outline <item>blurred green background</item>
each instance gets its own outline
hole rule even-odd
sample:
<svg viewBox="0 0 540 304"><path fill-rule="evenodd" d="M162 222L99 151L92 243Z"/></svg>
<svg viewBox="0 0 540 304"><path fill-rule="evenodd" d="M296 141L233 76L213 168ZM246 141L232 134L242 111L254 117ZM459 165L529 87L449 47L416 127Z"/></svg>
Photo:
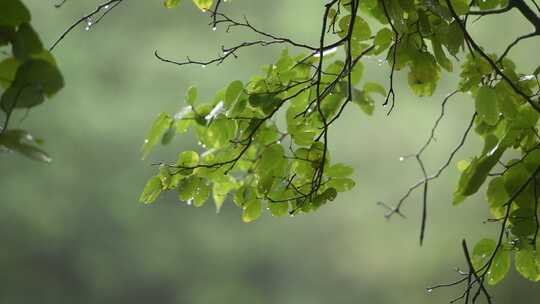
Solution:
<svg viewBox="0 0 540 304"><path fill-rule="evenodd" d="M25 121L13 120L12 127L23 126L46 141L45 148L55 159L49 166L14 155L0 154L0 201L0 303L23 303L295 303L445 303L462 291L457 288L425 293L426 286L457 279L454 267L465 267L460 245L462 237L473 243L484 237L495 237L498 226L481 222L489 216L482 193L459 207L451 207L451 196L459 174L454 165L430 187L428 227L425 246L418 247L420 203L418 193L408 200L405 210L407 220L398 217L386 222L378 200L393 204L421 175L413 160L400 162L398 157L415 152L425 139L439 110L441 98L456 85L457 77L444 72L437 96L421 99L411 96L406 84L406 73L397 74L397 107L388 118L380 105L372 118L352 106L331 134L334 159L354 165L357 187L315 213L295 217L276 218L266 215L253 224L242 224L239 209L228 201L217 216L211 202L198 209L179 203L171 192L149 207L136 202L146 179L156 171L151 161L176 159L177 151L199 148L191 136L178 137L170 147L159 147L148 162L140 161L140 148L147 130L160 111L174 112L180 109L186 87L198 84L202 97L210 99L217 90L235 79L245 79L258 71L261 65L273 62L280 49L255 49L242 52L240 58L216 67L178 67L158 62L151 53L157 48L163 56L174 58L205 58L217 54L220 44L230 45L247 36L242 32L212 31L207 17L186 1L179 10L165 10L160 0L150 1L126 1L87 33L81 25L54 51L68 85L58 96L30 112ZM248 16L251 22L262 29L308 42L316 40L319 28L322 0L260 1L237 0L223 7L235 17ZM96 1L69 1L60 9L54 9L52 0L26 0L45 44L49 44L73 21L96 6ZM431 173L446 159L449 150L456 145L471 115L471 99L465 95L450 101L448 114L427 157ZM514 36L529 29L515 12L502 17L486 18L473 25L473 33L483 44L500 51ZM528 282L513 273L493 290L498 303L531 303L531 297L540 295L540 285ZM538 64L539 43L533 39L511 53L521 70L530 71ZM378 57L367 59L367 77L387 83L388 66L377 64ZM480 148L479 140L473 138L455 161L472 156Z"/></svg>

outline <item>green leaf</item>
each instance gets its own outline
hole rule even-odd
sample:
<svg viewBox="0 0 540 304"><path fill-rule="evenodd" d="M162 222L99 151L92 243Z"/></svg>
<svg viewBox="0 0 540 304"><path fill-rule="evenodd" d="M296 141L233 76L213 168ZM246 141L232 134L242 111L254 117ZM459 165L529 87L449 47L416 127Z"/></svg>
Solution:
<svg viewBox="0 0 540 304"><path fill-rule="evenodd" d="M30 13L28 10L20 0L0 0L0 26L7 26L14 27L19 25L23 23L29 22L31 18Z"/></svg>
<svg viewBox="0 0 540 304"><path fill-rule="evenodd" d="M43 51L43 46L37 34L29 23L25 23L20 25L12 42L13 46L13 53L16 58L22 62L26 61L30 58L32 54L36 54Z"/></svg>
<svg viewBox="0 0 540 304"><path fill-rule="evenodd" d="M210 124L207 128L203 127L198 127L197 132L201 141L208 147L215 148L221 148L228 145L235 135L237 130L237 124L235 121L226 119L224 115L220 115L214 120L212 120Z"/></svg>
<svg viewBox="0 0 540 304"><path fill-rule="evenodd" d="M465 0L450 0L450 2L455 11L458 15L465 15L469 10L469 6L467 1ZM444 1L441 2L444 3L446 6L446 2ZM481 2L485 0L483 0L478 1Z"/></svg>
<svg viewBox="0 0 540 304"><path fill-rule="evenodd" d="M19 69L20 64L15 58L11 57L12 58L7 58L0 62L0 86L3 88L8 88L15 79L16 74L18 67Z"/></svg>
<svg viewBox="0 0 540 304"><path fill-rule="evenodd" d="M194 86L190 86L187 91L186 94L185 100L187 104L191 105L193 108L197 100L198 92L197 88Z"/></svg>
<svg viewBox="0 0 540 304"><path fill-rule="evenodd" d="M164 6L167 8L172 9L170 8L175 8L179 6L181 2L181 0L165 0L164 2Z"/></svg>
<svg viewBox="0 0 540 304"><path fill-rule="evenodd" d="M286 73L292 68L295 63L293 59L289 54L288 49L284 48L282 51L279 59L275 65L275 67L273 67L276 72L281 74Z"/></svg>
<svg viewBox="0 0 540 304"><path fill-rule="evenodd" d="M0 153L2 150L13 151L18 152L27 157L36 160L47 163L50 163L52 160L50 156L45 152L39 148L30 143L39 143L39 141L26 131L17 129L13 129L0 133Z"/></svg>
<svg viewBox="0 0 540 304"><path fill-rule="evenodd" d="M242 82L238 80L237 81L233 81L227 88L226 90L224 103L226 108L228 108L235 103L242 92L242 91L244 87Z"/></svg>
<svg viewBox="0 0 540 304"><path fill-rule="evenodd" d="M515 119L518 114L517 104L513 96L509 93L509 89L507 84L503 82L499 82L495 87L496 94L497 98L497 107L502 114L506 118Z"/></svg>
<svg viewBox="0 0 540 304"><path fill-rule="evenodd" d="M281 99L276 96L272 94L258 94L254 95L250 95L249 100L249 104L254 107L257 108L261 109L265 114L269 114L270 113L277 107L278 107L281 102Z"/></svg>
<svg viewBox="0 0 540 304"><path fill-rule="evenodd" d="M536 230L536 226L535 215L533 210L528 208L519 208L511 212L510 216L511 230L512 234L519 237L525 238L534 234Z"/></svg>
<svg viewBox="0 0 540 304"><path fill-rule="evenodd" d="M194 205L195 207L199 207L203 205L209 197L211 190L210 186L203 180L205 179L199 179L198 185L195 189L193 196Z"/></svg>
<svg viewBox="0 0 540 304"><path fill-rule="evenodd" d="M359 2L359 6L361 9L368 10L374 9L377 7L378 1L376 0L364 0L366 1L361 1ZM350 8L350 6L345 6L346 8Z"/></svg>
<svg viewBox="0 0 540 304"><path fill-rule="evenodd" d="M495 285L505 278L510 268L511 262L510 256L509 252L501 248L496 254L494 258L493 263L488 272L487 276L488 280L488 284Z"/></svg>
<svg viewBox="0 0 540 304"><path fill-rule="evenodd" d="M199 186L199 182L203 179L193 176L190 176L190 177L183 179L180 183L178 187L178 191L179 195L178 196L179 200L184 201L189 205L191 205L195 195L196 190Z"/></svg>
<svg viewBox="0 0 540 304"><path fill-rule="evenodd" d="M186 167L191 168L197 166L199 163L199 156L197 152L191 151L185 151L180 153L176 165L182 167Z"/></svg>
<svg viewBox="0 0 540 304"><path fill-rule="evenodd" d="M523 163L517 163L508 169L504 176L505 189L509 196L514 196L520 189L529 179L530 175L527 169ZM521 207L527 207L533 210L534 206L534 193L533 188L531 183L529 183L520 194L516 197L515 202Z"/></svg>
<svg viewBox="0 0 540 304"><path fill-rule="evenodd" d="M43 162L48 163L49 163L53 160L51 158L46 152L35 146L23 143L19 143L11 147L11 149L20 153L32 159Z"/></svg>
<svg viewBox="0 0 540 304"><path fill-rule="evenodd" d="M356 184L353 179L347 178L332 178L331 180L326 183L329 188L333 188L339 192L345 192L351 190Z"/></svg>
<svg viewBox="0 0 540 304"><path fill-rule="evenodd" d="M0 47L9 44L13 38L15 30L15 28L3 26L0 25Z"/></svg>
<svg viewBox="0 0 540 304"><path fill-rule="evenodd" d="M162 184L161 179L159 175L150 178L146 184L142 193L140 196L139 201L146 204L149 204L153 202L157 199L160 194L162 190Z"/></svg>
<svg viewBox="0 0 540 304"><path fill-rule="evenodd" d="M495 8L499 5L500 1L501 0L482 0L480 1L476 1L475 4L482 10L487 10Z"/></svg>
<svg viewBox="0 0 540 304"><path fill-rule="evenodd" d="M375 107L375 103L373 99L364 91L361 91L357 89L353 88L353 102L359 106L363 112L367 113L366 114L371 116L373 114Z"/></svg>
<svg viewBox="0 0 540 304"><path fill-rule="evenodd" d="M21 65L16 75L15 84L20 87L35 86L39 86L46 96L50 97L58 92L64 85L63 77L62 76L57 68L49 62L41 59L32 59Z"/></svg>
<svg viewBox="0 0 540 304"><path fill-rule="evenodd" d="M538 166L540 166L540 149L534 149L536 150L530 152L526 158L524 160L524 165L528 171L533 172L535 171Z"/></svg>
<svg viewBox="0 0 540 304"><path fill-rule="evenodd" d="M323 193L316 196L312 202L313 208L317 208L325 204L329 201L334 201L337 196L337 192L335 188L327 188Z"/></svg>
<svg viewBox="0 0 540 304"><path fill-rule="evenodd" d="M509 197L506 191L505 186L504 179L501 177L496 177L490 181L487 191L487 198L489 203L492 208L496 208L501 207L509 201Z"/></svg>
<svg viewBox="0 0 540 304"><path fill-rule="evenodd" d="M286 202L268 202L268 208L271 214L276 217L283 216L287 215L289 212L289 204Z"/></svg>
<svg viewBox="0 0 540 304"><path fill-rule="evenodd" d="M540 74L540 66L538 66L533 73L533 76L534 74L537 78Z"/></svg>
<svg viewBox="0 0 540 304"><path fill-rule="evenodd" d="M313 144L315 136L317 135L316 132L312 131L299 131L291 134L293 139L294 143L300 146L309 146Z"/></svg>
<svg viewBox="0 0 540 304"><path fill-rule="evenodd" d="M373 52L375 54L379 54L388 48L391 44L394 38L394 34L392 30L386 27L377 32L374 39L374 44L376 47Z"/></svg>
<svg viewBox="0 0 540 304"><path fill-rule="evenodd" d="M258 131L255 136L255 141L262 144L266 145L270 145L276 142L280 137L279 131L277 127L276 126L272 124L273 125L264 125L260 126Z"/></svg>
<svg viewBox="0 0 540 304"><path fill-rule="evenodd" d="M441 66L446 70L450 72L454 71L453 70L453 66L452 63L447 57L442 48L440 41L435 37L434 36L431 40L434 53L436 59L440 66Z"/></svg>
<svg viewBox="0 0 540 304"><path fill-rule="evenodd" d="M533 108L528 104L523 104L525 105L521 105L518 109L518 113L517 117L518 118L513 121L513 126L517 128L526 129L532 128L536 126L536 124L538 121L539 117L539 113Z"/></svg>
<svg viewBox="0 0 540 304"><path fill-rule="evenodd" d="M15 108L32 107L36 106L44 102L45 98L42 91L37 86L20 87L12 85L3 94L0 100L0 104L2 109L5 113L11 113Z"/></svg>
<svg viewBox="0 0 540 304"><path fill-rule="evenodd" d="M474 246L471 259L473 265L476 270L481 269L488 262L494 251L496 247L497 243L495 240L489 239L482 239Z"/></svg>
<svg viewBox="0 0 540 304"><path fill-rule="evenodd" d="M365 20L360 17L356 16L355 18L354 29L352 35L352 39L358 41L362 41L370 39L372 34L369 25ZM339 22L339 26L340 30L339 34L342 38L347 34L352 17L351 15L344 16Z"/></svg>
<svg viewBox="0 0 540 304"><path fill-rule="evenodd" d="M171 125L167 131L163 134L161 142L164 145L166 145L170 143L174 138L177 132L176 133L176 129L174 125Z"/></svg>
<svg viewBox="0 0 540 304"><path fill-rule="evenodd" d="M475 105L478 116L484 122L489 125L494 125L498 122L499 112L497 106L497 96L495 91L493 88L486 86L481 86L478 91L475 100Z"/></svg>
<svg viewBox="0 0 540 304"><path fill-rule="evenodd" d="M260 217L262 212L261 204L260 200L256 199L252 199L245 204L243 209L242 220L246 223L252 222Z"/></svg>
<svg viewBox="0 0 540 304"><path fill-rule="evenodd" d="M173 124L175 127L175 131L179 134L187 132L188 128L194 123L193 117L194 119L195 114L193 111L191 106L188 106L183 109L174 116L174 120L175 120Z"/></svg>
<svg viewBox="0 0 540 304"><path fill-rule="evenodd" d="M192 176L182 180L178 186L179 200L184 201L189 205L194 204L192 205L196 207L200 207L204 205L210 194L211 189L204 178Z"/></svg>
<svg viewBox="0 0 540 304"><path fill-rule="evenodd" d="M161 137L164 132L168 130L171 124L172 119L169 115L165 113L161 113L158 117L154 122L150 130L147 135L142 148L142 159L145 159L148 155L153 147L159 142Z"/></svg>
<svg viewBox="0 0 540 304"><path fill-rule="evenodd" d="M487 273L487 281L490 285L494 285L501 281L505 277L509 270L511 261L509 253L500 246ZM496 249L497 241L490 239L483 239L475 245L472 254L472 262L474 267L477 271L486 265Z"/></svg>
<svg viewBox="0 0 540 304"><path fill-rule="evenodd" d="M464 35L457 21L453 21L448 27L448 31L446 35L445 36L446 38L444 42L450 54L455 55L459 52L459 50L464 44Z"/></svg>
<svg viewBox="0 0 540 304"><path fill-rule="evenodd" d="M260 172L262 174L268 174L276 170L281 168L285 165L286 161L284 157L284 149L282 145L278 144L273 144L264 150L257 164L257 172Z"/></svg>
<svg viewBox="0 0 540 304"><path fill-rule="evenodd" d="M321 109L325 117L331 117L335 115L341 106L343 102L343 98L344 97L339 94L333 94L331 95L326 97L321 105Z"/></svg>
<svg viewBox="0 0 540 304"><path fill-rule="evenodd" d="M325 172L328 177L338 177L338 178L350 176L353 172L352 168L343 164L335 164L326 170Z"/></svg>
<svg viewBox="0 0 540 304"><path fill-rule="evenodd" d="M243 207L246 203L248 201L257 197L255 195L255 191L252 187L244 185L243 185L236 191L233 197L233 202L239 207Z"/></svg>
<svg viewBox="0 0 540 304"><path fill-rule="evenodd" d="M351 81L353 85L356 85L361 79L363 75L364 70L364 66L361 61L358 61L354 67L353 68L351 75Z"/></svg>
<svg viewBox="0 0 540 304"><path fill-rule="evenodd" d="M212 4L213 4L213 0L193 0L196 6L204 12L211 8Z"/></svg>
<svg viewBox="0 0 540 304"><path fill-rule="evenodd" d="M216 207L216 211L219 212L224 201L228 193L233 190L238 188L238 185L234 178L228 175L223 175L214 181L212 192L214 201Z"/></svg>
<svg viewBox="0 0 540 304"><path fill-rule="evenodd" d="M384 87L384 86L374 82L369 82L365 83L363 88L365 93L369 94L370 93L376 93L384 97L385 95L386 97L386 91Z"/></svg>
<svg viewBox="0 0 540 304"><path fill-rule="evenodd" d="M471 162L468 160L460 160L457 164L458 171L462 173L463 172L468 168Z"/></svg>
<svg viewBox="0 0 540 304"><path fill-rule="evenodd" d="M539 264L540 258L537 251L533 249L531 245L525 244L523 248L521 248L516 252L515 257L515 267L518 272L525 278L529 280L537 282L540 281L540 271Z"/></svg>
<svg viewBox="0 0 540 304"><path fill-rule="evenodd" d="M243 113L244 109L245 110L248 103L248 99L243 97L242 97L238 99L236 103L235 102L229 112L229 114L231 117L235 117Z"/></svg>
<svg viewBox="0 0 540 304"><path fill-rule="evenodd" d="M462 174L459 181L458 186L454 194L454 204L458 204L464 201L465 197L470 196L477 192L481 185L483 184L491 170L500 158L506 149L505 147L498 145L487 153L479 158L475 157L467 168Z"/></svg>
<svg viewBox="0 0 540 304"><path fill-rule="evenodd" d="M161 181L162 185L162 189L165 190L174 189L177 185L177 178L173 179L173 176L167 166L163 165L159 167L159 174Z"/></svg>
<svg viewBox="0 0 540 304"><path fill-rule="evenodd" d="M431 96L435 90L438 81L440 76L440 70L434 58L430 53L424 52L419 52L414 56L410 66L410 71L408 75L408 82L414 93L419 96Z"/></svg>
<svg viewBox="0 0 540 304"><path fill-rule="evenodd" d="M45 96L50 97L59 91L64 86L63 78L57 68L49 62L44 60L30 59L18 68L14 81L9 89L4 92L1 102L2 109L7 112L14 108L28 108L36 106L44 101Z"/></svg>

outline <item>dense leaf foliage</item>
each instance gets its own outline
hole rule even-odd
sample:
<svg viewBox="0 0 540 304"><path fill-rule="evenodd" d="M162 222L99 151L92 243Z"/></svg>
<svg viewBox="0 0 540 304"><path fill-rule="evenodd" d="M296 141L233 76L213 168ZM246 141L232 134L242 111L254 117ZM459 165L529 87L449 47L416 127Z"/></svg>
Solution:
<svg viewBox="0 0 540 304"><path fill-rule="evenodd" d="M485 239L476 244L470 257L471 270L465 296L468 300L471 288L479 286L475 298L485 290L483 283L495 284L504 278L509 269L513 254L516 268L526 279L540 281L540 258L535 251L539 226L538 214L537 177L540 166L538 123L539 70L521 70L506 56L514 45L510 45L501 55L487 52L468 34L467 16L502 13L516 6L522 13L529 7L521 2L447 0L438 2L400 1L365 1L343 0L328 2L325 7L320 46L312 46L270 34L256 28L248 21L236 21L219 11L220 0L212 12L213 26L241 27L259 34L268 41L249 41L235 47L223 49L224 55L211 60L178 62L155 55L161 60L178 65L222 63L243 48L255 45L281 44L287 46L274 63L262 67L262 73L244 82L236 80L221 90L208 103L199 100L196 88L189 88L185 98L186 107L175 114L161 113L148 134L143 149L145 158L153 146L160 142L167 144L176 135L192 129L201 146L195 151L181 152L176 163L160 163L159 173L150 179L141 197L142 202L153 203L162 191L177 190L181 200L200 207L211 195L218 211L228 194L243 212L242 219L247 222L257 219L265 208L274 216L313 211L336 199L338 193L354 188L351 168L332 159L328 146L330 128L349 104L355 104L361 112L371 116L380 100L391 113L395 103L394 74L401 71L407 72L409 88L418 96L432 96L445 72L459 72L460 80L455 92L443 102L457 94L472 96L475 107L471 123L457 149L451 153L449 160L435 175L429 176L420 157L434 135L416 156L425 178L410 189L397 207L389 207L389 216L400 212L401 206L412 190L424 185L424 202L429 181L439 176L452 160L472 129L485 141L484 148L473 159L460 161L458 166L462 173L454 194L454 204L460 204L487 184L487 200L495 221L502 223L499 240ZM391 69L390 88L366 78L362 61L363 57L383 55ZM209 9L211 3L194 1L203 10ZM166 1L165 6L171 8L179 5L181 1ZM538 14L527 19L538 28ZM458 67L452 57L463 59ZM375 19L379 24L368 23L366 18ZM424 214L421 241L425 222Z"/></svg>

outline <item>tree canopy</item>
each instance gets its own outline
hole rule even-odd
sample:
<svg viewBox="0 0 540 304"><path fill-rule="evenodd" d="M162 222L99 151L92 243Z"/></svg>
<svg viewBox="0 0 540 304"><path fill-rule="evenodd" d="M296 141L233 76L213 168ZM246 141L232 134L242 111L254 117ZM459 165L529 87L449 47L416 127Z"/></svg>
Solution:
<svg viewBox="0 0 540 304"><path fill-rule="evenodd" d="M416 161L423 178L411 186L395 204L378 202L387 212L385 217L402 216L406 201L414 191L420 191L422 199L420 244L424 243L428 217L429 185L454 163L462 173L452 198L455 205L461 204L484 187L487 206L500 227L497 239L483 239L470 248L464 239L461 246L469 269L453 283L434 286L428 290L459 285L464 289L455 300L475 303L482 296L491 304L491 297L485 285L495 285L507 275L513 261L517 271L530 281L540 281L540 255L537 250L540 223L538 205L540 158L538 123L540 111L540 65L520 68L511 60L512 50L524 41L540 37L540 9L534 1L517 0L499 1L442 0L438 1L390 0L330 0L313 4L321 7L320 29L316 44L305 43L288 36L280 36L258 27L253 20L224 13L222 9L226 1L194 0L193 4L210 16L210 28L249 32L249 38L234 46L223 46L216 57L179 60L167 57L156 50L155 57L162 62L179 66L224 64L241 55L243 49L259 47L281 47L283 52L272 64L263 65L260 74L241 80L233 79L210 100L204 100L194 85L185 92L185 106L174 113L160 113L147 134L142 150L142 157L146 158L157 144L167 145L179 135L190 131L198 138L199 146L190 151L179 151L175 161L156 163L157 174L149 179L140 196L140 202L151 204L165 191L178 191L178 199L196 207L203 206L211 197L218 212L228 197L239 207L243 222L255 222L265 211L274 216L295 215L312 212L338 199L338 193L349 191L355 186L352 167L332 158L329 144L334 136L331 129L345 111L359 111L358 115L372 115L374 111L384 111L389 115L399 110L399 93L394 87L396 73L406 73L410 90L419 97L433 96L440 82L453 73L459 74L459 84L441 101L441 111L423 144L416 153L404 157ZM109 0L74 22L47 51L30 24L30 13L19 0L1 0L0 5L0 46L10 47L11 53L0 63L1 105L6 117L0 136L0 147L46 161L51 160L43 150L27 142L37 141L27 132L8 127L12 111L37 106L63 88L63 80L50 53L76 27L82 24L88 31L125 0ZM433 171L424 164L423 154L434 141L439 123L444 119L446 103L455 98L471 98L475 109L465 121L463 135L448 154L447 160ZM532 31L514 39L500 52L485 49L470 32L474 18L489 18L493 15L505 14L514 9L533 27ZM389 66L388 81L382 84L371 79L363 61L369 57L382 57L380 63ZM458 160L454 157L474 133L484 141L484 148L470 159ZM166 0L163 5L171 10L189 4L178 0ZM242 3L231 3L231 7L241 7Z"/></svg>

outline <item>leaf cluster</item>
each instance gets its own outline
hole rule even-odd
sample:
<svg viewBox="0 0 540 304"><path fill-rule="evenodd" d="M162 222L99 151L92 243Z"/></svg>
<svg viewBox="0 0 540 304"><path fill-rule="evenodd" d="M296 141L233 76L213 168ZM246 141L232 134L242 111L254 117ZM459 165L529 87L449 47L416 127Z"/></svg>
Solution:
<svg viewBox="0 0 540 304"><path fill-rule="evenodd" d="M38 106L58 92L64 85L63 78L52 55L44 47L37 33L30 24L31 16L28 10L20 0L0 1L0 49L6 48L6 57L0 61L0 107L6 117L0 133L0 151L15 151L34 159L50 163L50 157L42 150L33 144L42 143L26 131L17 129L10 130L8 124L14 111L20 109L28 109Z"/></svg>

